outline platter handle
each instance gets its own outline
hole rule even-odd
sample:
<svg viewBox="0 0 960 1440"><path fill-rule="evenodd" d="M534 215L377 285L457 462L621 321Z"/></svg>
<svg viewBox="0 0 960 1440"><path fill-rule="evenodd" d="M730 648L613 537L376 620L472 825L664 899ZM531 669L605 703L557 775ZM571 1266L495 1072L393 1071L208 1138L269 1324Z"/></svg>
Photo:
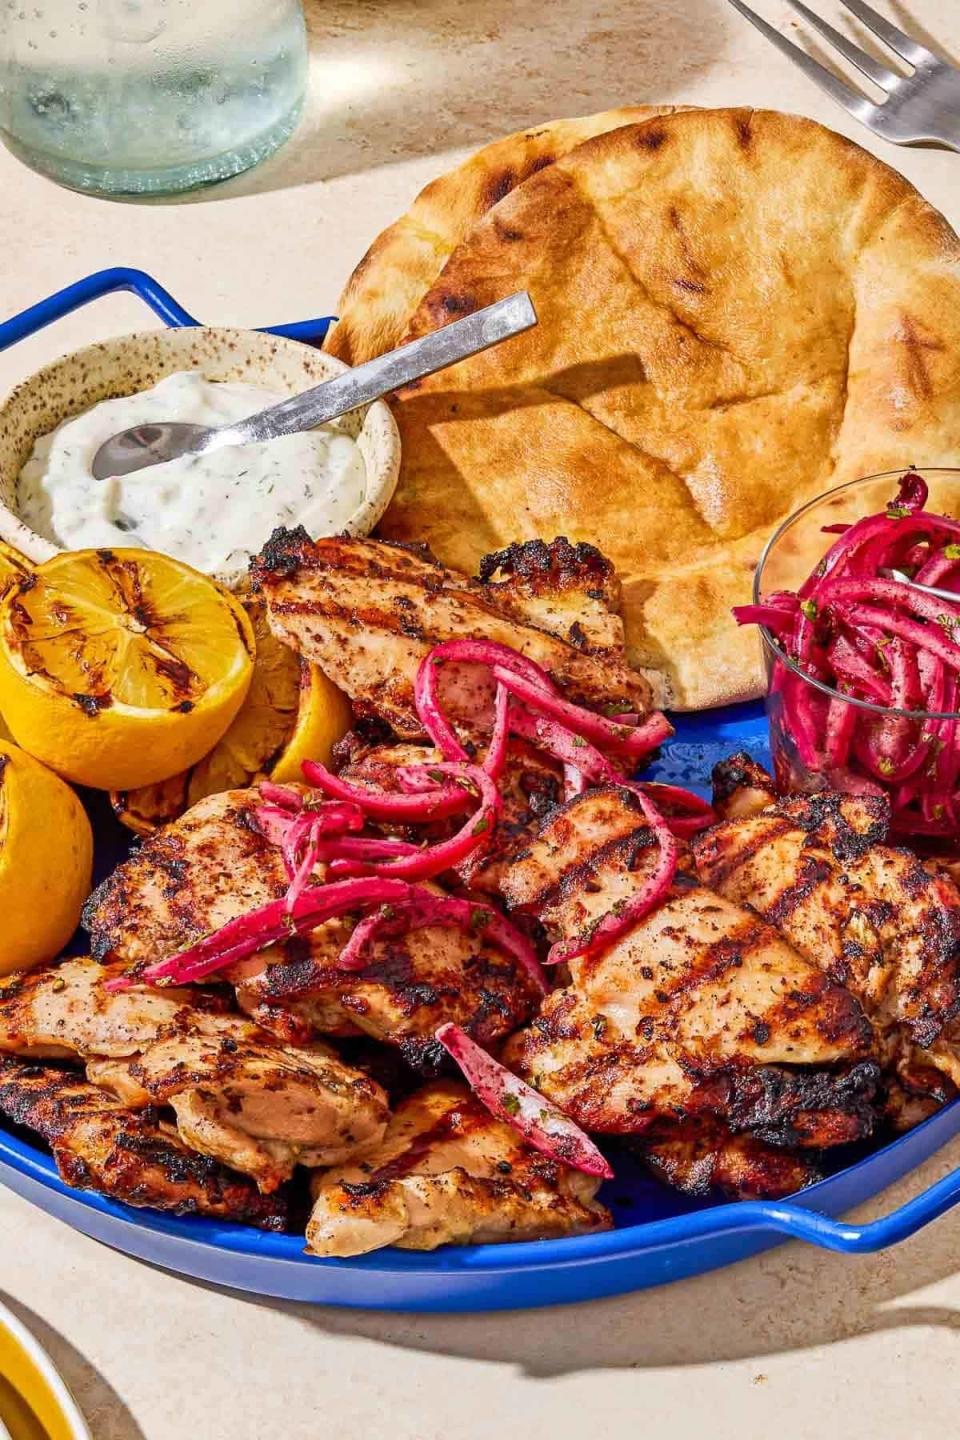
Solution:
<svg viewBox="0 0 960 1440"><path fill-rule="evenodd" d="M65 287L0 323L0 352L21 340L89 303L108 294L124 290L134 293L169 327L194 327L202 324L182 307L168 291L146 272L131 267L112 267L94 273ZM276 335L312 344L321 343L334 317L326 316L263 328Z"/></svg>
<svg viewBox="0 0 960 1440"><path fill-rule="evenodd" d="M797 1203L746 1201L714 1211L704 1210L687 1216L688 1237L702 1239L731 1231L764 1230L835 1252L850 1254L872 1253L884 1249L910 1237L960 1202L960 1171L958 1167L915 1197L889 1213L871 1222L856 1224L834 1219Z"/></svg>

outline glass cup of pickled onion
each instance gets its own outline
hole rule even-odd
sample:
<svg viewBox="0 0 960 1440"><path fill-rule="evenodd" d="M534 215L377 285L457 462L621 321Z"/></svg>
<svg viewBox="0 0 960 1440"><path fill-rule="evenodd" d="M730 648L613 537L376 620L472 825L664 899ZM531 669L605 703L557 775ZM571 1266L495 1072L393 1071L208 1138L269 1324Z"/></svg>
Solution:
<svg viewBox="0 0 960 1440"><path fill-rule="evenodd" d="M960 469L927 468L883 473L843 485L807 503L779 527L766 546L756 570L753 604L735 610L739 623L759 626L768 681L767 709L775 774L780 788L810 792L827 788L890 798L894 834L940 852L960 849Z"/></svg>

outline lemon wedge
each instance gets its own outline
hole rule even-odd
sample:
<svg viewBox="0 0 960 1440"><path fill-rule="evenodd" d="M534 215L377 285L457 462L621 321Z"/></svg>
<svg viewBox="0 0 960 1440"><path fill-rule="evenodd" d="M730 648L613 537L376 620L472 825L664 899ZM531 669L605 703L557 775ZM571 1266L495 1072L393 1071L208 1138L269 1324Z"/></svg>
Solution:
<svg viewBox="0 0 960 1440"><path fill-rule="evenodd" d="M208 795L245 787L268 775L283 782L302 779L300 764L305 757L329 763L334 743L346 733L353 721L348 699L318 668L301 661L269 628L264 600L248 592L240 597L252 625L256 643L256 655L251 684L246 698L233 723L212 751L189 771L152 785L112 794L111 799L119 819L136 834L148 835Z"/></svg>
<svg viewBox="0 0 960 1440"><path fill-rule="evenodd" d="M347 696L315 665L302 662L300 696L295 726L288 742L270 770L270 778L279 783L303 780L301 765L304 760L313 759L329 766L334 746L352 726L352 709Z"/></svg>
<svg viewBox="0 0 960 1440"><path fill-rule="evenodd" d="M207 577L176 560L152 551L68 551L49 560L13 584L0 605L0 711L17 743L68 780L98 789L125 789L155 783L190 767L209 752L227 730L245 699L251 681L255 643L250 622L241 604Z"/></svg>
<svg viewBox="0 0 960 1440"><path fill-rule="evenodd" d="M79 924L81 909L91 887L93 838L89 820L77 796L58 776L9 741L0 741L0 916L0 975L37 965L55 957L71 937Z"/></svg>

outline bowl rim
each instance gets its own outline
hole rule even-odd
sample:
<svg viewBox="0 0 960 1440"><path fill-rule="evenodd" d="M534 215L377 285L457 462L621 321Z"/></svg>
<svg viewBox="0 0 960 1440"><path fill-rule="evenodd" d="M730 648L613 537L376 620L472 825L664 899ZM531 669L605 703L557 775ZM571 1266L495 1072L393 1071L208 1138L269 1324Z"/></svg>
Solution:
<svg viewBox="0 0 960 1440"><path fill-rule="evenodd" d="M49 1393L42 1399L51 1401L61 1413L55 1417L66 1425L72 1440L94 1440L89 1427L68 1385L37 1335L5 1304L0 1303L0 1329L5 1330L13 1343L19 1350ZM27 1399L32 1401L33 1396L28 1393Z"/></svg>
<svg viewBox="0 0 960 1440"><path fill-rule="evenodd" d="M759 625L761 643L794 675L829 698L839 700L866 713L882 717L906 718L922 721L930 720L947 721L960 719L960 711L907 710L873 703L847 694L805 672L782 648L767 626ZM871 482L897 478L911 472L960 476L960 467L929 465L909 465L856 478L822 492L804 503L783 520L767 540L755 567L753 581L753 604L761 603L760 582L766 562L780 538L807 512L828 498Z"/></svg>
<svg viewBox="0 0 960 1440"><path fill-rule="evenodd" d="M124 347L133 342L151 341L163 345L176 336L195 331L229 340L258 336L265 346L273 345L295 355L298 351L317 359L332 371L331 378L352 368L343 360L308 342L249 326L194 325L163 325L107 337L62 354L22 378L0 398L0 419L18 402L49 380L64 365L103 357L122 359ZM364 407L363 427L369 419L385 436L384 454L361 503L348 522L349 533L368 534L375 528L391 500L399 477L401 442L397 421L386 399L381 398ZM14 507L0 500L0 540L23 553L32 565L42 563L69 548L51 541L27 525ZM246 566L235 572L216 572L210 578L232 589L246 576ZM57 424L86 412L79 408ZM50 431L36 431L33 438Z"/></svg>

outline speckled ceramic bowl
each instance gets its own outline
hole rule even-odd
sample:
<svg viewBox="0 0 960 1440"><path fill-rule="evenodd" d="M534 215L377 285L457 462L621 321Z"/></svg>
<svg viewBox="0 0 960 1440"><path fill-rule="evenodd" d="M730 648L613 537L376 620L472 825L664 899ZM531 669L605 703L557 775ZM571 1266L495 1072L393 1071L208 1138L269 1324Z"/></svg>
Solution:
<svg viewBox="0 0 960 1440"><path fill-rule="evenodd" d="M347 367L337 359L304 344L257 331L212 327L195 327L140 332L102 342L64 356L23 381L0 406L0 537L36 563L49 558L61 547L24 525L17 512L16 479L37 438L102 400L138 393L176 371L199 370L208 380L250 382L290 396L342 373ZM366 497L345 528L353 535L368 535L383 514L397 484L401 440L388 404L379 400L366 408L334 423L357 440L366 468ZM217 575L227 585L238 583L244 571Z"/></svg>

